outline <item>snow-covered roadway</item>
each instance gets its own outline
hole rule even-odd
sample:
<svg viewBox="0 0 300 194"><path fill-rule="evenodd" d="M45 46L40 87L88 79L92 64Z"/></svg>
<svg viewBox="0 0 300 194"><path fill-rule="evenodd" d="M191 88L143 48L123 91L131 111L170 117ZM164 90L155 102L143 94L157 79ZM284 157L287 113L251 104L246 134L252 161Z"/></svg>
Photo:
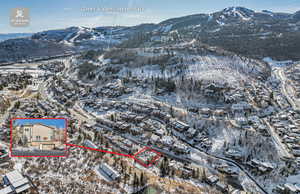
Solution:
<svg viewBox="0 0 300 194"><path fill-rule="evenodd" d="M299 101L295 100L293 95L289 92L288 88L287 79L285 75L284 70L281 68L275 68L274 71L274 75L275 73L276 77L280 79L282 83L282 92L286 97L289 103L290 103L294 110L296 110L300 111L300 106Z"/></svg>
<svg viewBox="0 0 300 194"><path fill-rule="evenodd" d="M281 140L278 135L275 131L274 127L272 127L266 119L263 119L264 123L268 126L265 128L269 131L268 132L270 135L274 143L281 158L293 158L293 155L289 153L289 152L286 147L281 141Z"/></svg>

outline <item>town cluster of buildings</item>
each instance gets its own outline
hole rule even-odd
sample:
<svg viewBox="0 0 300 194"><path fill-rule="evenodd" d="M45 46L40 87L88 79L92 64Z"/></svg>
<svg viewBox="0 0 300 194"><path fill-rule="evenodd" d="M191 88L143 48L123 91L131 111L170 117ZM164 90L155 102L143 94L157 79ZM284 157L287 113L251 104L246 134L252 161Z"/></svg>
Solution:
<svg viewBox="0 0 300 194"><path fill-rule="evenodd" d="M118 79L113 82L108 83L105 85L101 87L98 87L92 88L92 93L89 95L93 95L96 97L103 97L112 98L116 98L125 94L128 94L132 92L132 89L123 86L122 81L119 79Z"/></svg>
<svg viewBox="0 0 300 194"><path fill-rule="evenodd" d="M299 168L300 166L300 147L299 143L300 139L300 115L296 112L293 110L289 110L287 111L283 111L277 114L272 116L271 120L271 124L274 128L276 132L279 136L281 140L286 146L289 150L291 154L295 157L298 162Z"/></svg>
<svg viewBox="0 0 300 194"><path fill-rule="evenodd" d="M94 170L97 175L109 182L115 181L120 178L120 174L114 169L112 167L105 163L102 163L97 166L96 166Z"/></svg>
<svg viewBox="0 0 300 194"><path fill-rule="evenodd" d="M300 64L296 64L292 66L291 66L289 70L288 68L287 75L290 80L291 80L291 84L294 89L295 93L295 97L298 99L300 99Z"/></svg>
<svg viewBox="0 0 300 194"><path fill-rule="evenodd" d="M299 129L300 121L299 114L291 110L286 109L280 114L274 114L278 104L280 108L290 107L278 89L278 85L274 84L274 92L270 91L264 84L245 83L244 88L228 88L227 84L213 83L204 83L202 94L212 102L217 102L216 106L198 107L188 111L196 115L196 119L203 120L202 124L193 125L176 118L171 107L155 101L141 103L133 98L121 99L123 95L134 93L134 89L126 86L124 82L116 74L111 76L111 80L104 80L102 85L84 84L80 81L73 79L67 79L63 76L54 76L47 86L47 91L44 95L49 99L44 101L39 97L21 100L21 105L12 109L11 116L26 117L51 117L70 117L71 106L74 110L78 107L71 105L77 104L87 113L86 118L94 117L95 122L77 122L69 129L70 135L70 142L96 149L107 149L126 154L134 154L144 146L149 146L167 151L177 157L187 158L193 150L185 142L204 151L209 151L214 141L209 136L207 127L215 127L210 122L221 121L236 128L257 132L264 136L270 136L266 123L262 122L265 117L294 157L300 167L300 149L299 145L300 133ZM19 127L20 134L20 141L25 141L41 149L53 149L61 145L62 134L56 133L54 129L41 125L25 125ZM278 167L271 162L254 159L245 162L241 160L245 157L242 149L231 147L223 152L224 156L244 164L248 168L256 172L255 175L265 175ZM122 175L118 169L104 162L94 168L94 172L108 182L119 180ZM236 185L240 182L236 180L241 170L235 166L222 163L214 168L229 177ZM24 77L23 82L32 86L31 90L36 91L43 80L28 77L31 81L27 83L27 77L18 76L12 76L8 79L14 81L4 86L13 89L20 89L15 81L20 81L19 77ZM216 175L208 174L205 181L225 193L233 190ZM5 184L16 192L28 187L28 181L23 177L19 181L23 183L18 185L8 177ZM183 172L181 176L186 179L194 175L194 170L186 165L180 166L177 162L174 166L171 162L170 167L179 168ZM60 63L40 66L43 70L57 73L63 71L64 65ZM156 157L154 152L139 154L140 159L147 163L150 158ZM137 79L135 85L140 90L150 89L145 83ZM299 80L298 69L289 75L295 80ZM285 189L295 190L296 186L284 185ZM6 84L7 81L0 77L0 83ZM89 161L89 166L95 166L95 161ZM295 84L296 91L300 88ZM37 126L42 130L36 131ZM159 53L159 49L153 52ZM127 78L132 80L136 78ZM242 189L242 185L238 185Z"/></svg>
<svg viewBox="0 0 300 194"><path fill-rule="evenodd" d="M8 90L18 90L26 88L26 86L31 84L32 81L31 80L32 76L29 74L25 73L21 71L20 72L19 74L15 73L9 73L5 74L1 72L0 81L0 86L1 90L7 89ZM1 68L0 70L2 71Z"/></svg>
<svg viewBox="0 0 300 194"><path fill-rule="evenodd" d="M189 149L183 144L170 135L170 128L183 134L190 139L194 139L195 144L200 144L203 148L208 149L210 145L209 139L205 136L205 133L200 133L199 131L180 121L172 118L168 113L152 106L141 105L136 103L113 101L105 101L101 102L85 102L85 110L94 114L97 119L97 124L113 130L115 130L123 134L129 134L140 140L148 145L155 145L162 148L169 149L178 154L189 154ZM113 109L115 112L108 113Z"/></svg>

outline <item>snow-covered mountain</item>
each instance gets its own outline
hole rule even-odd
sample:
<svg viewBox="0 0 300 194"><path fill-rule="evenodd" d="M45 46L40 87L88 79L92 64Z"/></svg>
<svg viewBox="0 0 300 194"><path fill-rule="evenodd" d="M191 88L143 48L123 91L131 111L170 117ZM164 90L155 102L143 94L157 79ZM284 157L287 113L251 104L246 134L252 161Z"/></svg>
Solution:
<svg viewBox="0 0 300 194"><path fill-rule="evenodd" d="M27 44L15 47L23 41L19 39L0 42L0 49L5 53L0 53L2 57L2 61L13 61L17 58L31 58L33 54L36 55L31 49L26 49L26 45L30 48L34 45L39 48L39 52L38 56L49 55L49 49L48 45L67 49L75 52L92 49L110 48L117 45L121 45L124 47L140 47L163 46L170 43L188 42L195 39L212 46L217 46L230 51L255 58L271 57L275 59L289 59L300 60L300 53L296 51L300 49L300 11L293 14L285 13L277 13L265 10L261 11L256 11L241 7L230 7L211 14L198 14L169 19L156 24L143 24L131 27L99 27L95 28L79 27L71 27L64 29L52 30L35 33L30 38L21 38Z"/></svg>
<svg viewBox="0 0 300 194"><path fill-rule="evenodd" d="M177 18L169 19L158 24L164 27L169 26L170 30L177 30L181 28L186 28L190 26L196 28L198 27L205 31L207 29L215 27L230 26L234 26L239 25L242 23L253 24L251 25L260 24L265 24L274 25L274 21L279 22L296 23L300 21L299 12L293 14L283 13L277 13L266 10L260 11L256 11L242 7L229 7L217 12L210 14L198 14Z"/></svg>
<svg viewBox="0 0 300 194"><path fill-rule="evenodd" d="M66 29L53 30L45 31L37 33L32 36L32 39L49 41L53 41L61 43L68 44L78 43L89 40L102 41L106 41L110 38L110 34L114 40L118 39L118 37L113 36L113 31L117 29L115 29L105 28L105 30L89 28L85 27L71 27Z"/></svg>
<svg viewBox="0 0 300 194"><path fill-rule="evenodd" d="M292 14L288 13L278 13L265 10L261 11L256 11L241 7L230 7L214 13L208 14L198 14L175 18L170 19L157 24L157 28L154 31L156 36L163 36L172 37L176 36L177 39L198 39L207 44L220 47L241 54L256 58L262 58L270 56L279 60L286 60L291 59L296 60L300 60L300 54L296 51L300 49L300 11Z"/></svg>
<svg viewBox="0 0 300 194"><path fill-rule="evenodd" d="M138 32L145 31L150 31L154 29L152 24L145 24L132 27L99 27L95 28L81 27L83 26L77 27L70 27L65 29L51 30L47 31L39 32L31 36L32 39L49 41L53 41L65 44L71 45L83 43L88 41L92 41L110 43L114 44L119 43L126 39L131 35Z"/></svg>

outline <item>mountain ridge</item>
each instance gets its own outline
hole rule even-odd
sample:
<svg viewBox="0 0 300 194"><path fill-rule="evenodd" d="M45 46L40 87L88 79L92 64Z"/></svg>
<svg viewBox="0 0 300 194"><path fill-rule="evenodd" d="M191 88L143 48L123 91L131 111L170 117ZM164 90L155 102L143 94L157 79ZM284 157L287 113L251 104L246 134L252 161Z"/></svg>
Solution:
<svg viewBox="0 0 300 194"><path fill-rule="evenodd" d="M200 13L176 18L171 18L155 24L154 23L142 24L134 26L98 27L92 28L75 26L63 29L57 29L44 31L35 33L30 37L7 40L0 43L0 56L4 62L30 58L30 50L25 47L20 50L18 46L23 39L30 48L30 40L40 48L44 48L50 54L48 46L50 44L52 48L60 47L64 47L68 48L68 52L74 52L91 49L108 48L125 43L126 47L137 47L154 46L168 44L174 44L179 41L189 41L196 39L208 45L215 46L243 55L255 58L271 57L280 60L289 59L296 60L300 60L300 55L295 51L300 49L300 32L300 11L293 13L283 13L264 10L258 12L244 7L229 7L219 11L209 14ZM174 39L174 34L179 37Z"/></svg>

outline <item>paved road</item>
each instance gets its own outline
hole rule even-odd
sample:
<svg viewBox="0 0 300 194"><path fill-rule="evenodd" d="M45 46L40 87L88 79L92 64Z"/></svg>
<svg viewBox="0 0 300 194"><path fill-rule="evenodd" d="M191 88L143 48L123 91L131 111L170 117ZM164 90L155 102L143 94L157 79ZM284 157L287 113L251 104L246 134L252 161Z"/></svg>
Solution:
<svg viewBox="0 0 300 194"><path fill-rule="evenodd" d="M207 152L205 152L196 147L185 140L184 139L180 139L190 146L198 151L202 154L206 155L207 157L211 157L213 158L222 160L228 162L237 167L243 172L244 172L247 177L259 188L262 192L263 193L267 194L268 192L249 174L241 165L234 161L230 159L219 156L214 155ZM190 159L185 159L181 157L176 157L173 155L167 154L167 156L171 157L178 160L189 162L191 162L195 164L202 165L203 167L203 163L200 164L199 161L194 160ZM146 145L142 142L140 142L135 139L131 138L127 136L122 135L122 136L131 140L139 144L144 145ZM164 150L159 150L154 146L153 148L164 153L164 154L169 152L166 151Z"/></svg>
<svg viewBox="0 0 300 194"><path fill-rule="evenodd" d="M180 138L180 139L191 147L195 149L201 153L207 156L207 157L211 157L213 158L222 160L228 162L237 167L242 171L243 171L248 178L253 181L253 182L263 193L267 194L268 192L253 178L248 171L244 169L241 165L234 161L230 159L215 155L199 149L192 144L187 141L187 140ZM175 137L177 137L176 135Z"/></svg>
<svg viewBox="0 0 300 194"><path fill-rule="evenodd" d="M193 148L197 150L202 153L214 158L222 160L228 162L237 167L242 171L243 171L248 178L254 182L252 183L256 183L255 184L263 193L268 194L268 192L255 180L256 179L252 177L248 171L244 169L241 165L234 161L230 159L215 155L212 154L201 150L188 142L182 139L183 141Z"/></svg>
<svg viewBox="0 0 300 194"><path fill-rule="evenodd" d="M10 102L10 106L2 116L0 119L0 126L4 124L4 122L8 119L11 109L14 108L15 105L17 101L18 101L23 98L24 98L25 93L28 91L28 87L22 92L23 93L19 95L16 100L14 100Z"/></svg>
<svg viewBox="0 0 300 194"><path fill-rule="evenodd" d="M266 119L263 119L264 122L267 126L268 133L269 133L274 143L277 148L277 150L278 150L281 157L282 158L293 158L293 155L290 154L288 150L287 150L285 146L281 141L278 135L275 131L275 130L269 123Z"/></svg>
<svg viewBox="0 0 300 194"><path fill-rule="evenodd" d="M288 86L287 87L288 83L287 85L287 79L285 75L284 70L280 68L276 68L274 71L275 75L281 80L282 84L282 92L286 97L289 103L290 103L294 110L296 110L300 111L299 104L295 99L294 101L294 96L293 96L289 93L287 88Z"/></svg>
<svg viewBox="0 0 300 194"><path fill-rule="evenodd" d="M223 160L232 164L239 168L242 172L243 171L248 178L253 181L254 184L264 193L268 193L249 173L239 164L232 160L218 156L216 156L198 149L198 148L186 141L181 139L183 141L189 145L193 148L197 150L201 153L209 157L212 157L218 159ZM193 159L187 160L189 159L183 159L180 157L175 157L173 154L172 157L177 159L184 160L190 162L192 162L199 165L204 165L202 164L203 163L199 164L199 161L191 160ZM91 117L93 116L88 113L89 112L85 112L87 117ZM161 150L162 152L167 153L167 151ZM141 142L138 143L143 145L145 145ZM82 110L81 106L80 109ZM166 154L169 155L170 157L170 154ZM80 121L82 119L81 117ZM42 91L44 91L43 89ZM78 107L78 104L77 105Z"/></svg>

